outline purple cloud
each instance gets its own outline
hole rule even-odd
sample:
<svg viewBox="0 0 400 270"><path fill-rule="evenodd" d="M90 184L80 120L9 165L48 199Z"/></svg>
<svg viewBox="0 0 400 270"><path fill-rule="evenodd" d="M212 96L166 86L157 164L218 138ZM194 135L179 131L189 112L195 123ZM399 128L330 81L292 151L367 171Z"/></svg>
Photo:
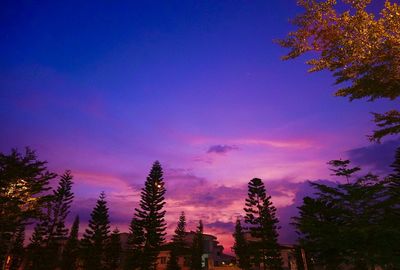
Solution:
<svg viewBox="0 0 400 270"><path fill-rule="evenodd" d="M228 222L218 221L214 221L216 222L212 222L207 224L204 224L209 228L216 230L220 230L228 234L231 233L231 235L234 231L235 223L233 222Z"/></svg>
<svg viewBox="0 0 400 270"><path fill-rule="evenodd" d="M387 141L381 144L373 144L364 147L352 149L347 152L349 158L354 164L362 167L368 169L375 171L375 173L381 173L385 174L391 171L390 165L393 163L396 149L400 146L400 139L394 140Z"/></svg>
<svg viewBox="0 0 400 270"><path fill-rule="evenodd" d="M213 145L211 146L210 146L207 152L208 153L224 154L231 151L240 149L237 146L233 145Z"/></svg>

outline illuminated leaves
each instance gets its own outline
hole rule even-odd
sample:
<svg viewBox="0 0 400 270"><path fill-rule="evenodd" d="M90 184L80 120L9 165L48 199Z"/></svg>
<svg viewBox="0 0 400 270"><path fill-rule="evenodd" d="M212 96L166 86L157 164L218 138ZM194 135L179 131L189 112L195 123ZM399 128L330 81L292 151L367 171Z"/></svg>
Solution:
<svg viewBox="0 0 400 270"><path fill-rule="evenodd" d="M372 0L342 0L343 5L347 6L347 10L341 13L337 11L337 1L331 0L320 1L314 0L301 0L297 3L304 8L305 12L294 19L292 23L297 26L297 30L289 33L286 38L278 41L280 45L291 50L283 59L286 60L295 58L307 52L313 52L316 57L306 61L311 67L310 72L325 70L331 71L336 79L336 84L344 85L336 91L335 95L347 97L351 100L366 98L370 101L380 98L385 98L393 100L400 96L400 6L387 0L383 8L377 16L373 13L369 13L366 9ZM382 136L372 135L372 140L379 140Z"/></svg>

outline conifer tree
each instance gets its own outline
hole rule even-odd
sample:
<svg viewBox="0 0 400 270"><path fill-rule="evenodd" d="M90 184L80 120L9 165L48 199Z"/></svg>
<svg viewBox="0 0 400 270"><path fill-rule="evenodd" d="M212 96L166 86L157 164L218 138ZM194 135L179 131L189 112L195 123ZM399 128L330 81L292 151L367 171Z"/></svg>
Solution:
<svg viewBox="0 0 400 270"><path fill-rule="evenodd" d="M74 196L72 190L72 176L70 171L66 171L61 177L57 189L53 192L52 199L48 205L48 215L44 224L46 227L45 243L44 245L46 257L42 259L46 262L42 269L47 269L51 270L57 268L61 262L61 245L67 238L68 230L65 226L65 222L69 212L72 202Z"/></svg>
<svg viewBox="0 0 400 270"><path fill-rule="evenodd" d="M248 247L244 234L240 219L238 218L236 222L235 229L235 231L233 235L234 239L234 244L233 249L238 259L238 266L243 269L246 270L250 269L250 261L249 256Z"/></svg>
<svg viewBox="0 0 400 270"><path fill-rule="evenodd" d="M74 196L72 189L73 182L72 181L72 176L70 171L66 171L61 177L59 184L53 195L53 199L51 204L52 212L52 218L51 223L49 227L48 237L47 241L49 244L56 243L62 241L66 239L68 234L68 230L65 226L65 221L70 211L70 209Z"/></svg>
<svg viewBox="0 0 400 270"><path fill-rule="evenodd" d="M250 250L255 264L262 264L272 270L277 270L282 269L282 259L280 253L280 247L278 243L278 220L276 217L276 209L270 200L272 196L267 196L264 184L260 178L253 178L248 185L248 199L247 197L244 210L246 211L245 222L249 227L250 233L252 237L258 239L249 243Z"/></svg>
<svg viewBox="0 0 400 270"><path fill-rule="evenodd" d="M30 239L30 243L28 247L28 263L26 269L31 270L41 270L43 266L43 262L42 260L45 255L44 242L44 236L46 231L46 227L42 226L42 222L38 222L35 226L32 235Z"/></svg>
<svg viewBox="0 0 400 270"><path fill-rule="evenodd" d="M120 233L117 227L112 232L107 250L107 269L112 270L118 269L120 265L121 257L121 251L122 249L121 244Z"/></svg>
<svg viewBox="0 0 400 270"><path fill-rule="evenodd" d="M186 220L185 213L183 212L181 212L177 226L177 227L175 230L175 234L174 234L172 239L174 244L177 249L179 255L181 255L186 247L186 243L185 238L187 233L186 232Z"/></svg>
<svg viewBox="0 0 400 270"><path fill-rule="evenodd" d="M79 241L78 237L79 229L79 216L77 215L74 220L73 224L71 228L70 234L65 246L64 251L63 249L61 268L63 270L75 270L79 254Z"/></svg>
<svg viewBox="0 0 400 270"><path fill-rule="evenodd" d="M138 269L141 265L141 261L144 243L145 239L144 236L144 232L139 220L135 217L133 217L129 228L130 232L128 239L127 248L125 258L124 269L127 270Z"/></svg>
<svg viewBox="0 0 400 270"><path fill-rule="evenodd" d="M95 207L92 212L88 227L85 232L82 241L82 250L84 269L89 270L97 270L106 268L106 250L107 244L109 240L110 228L110 224L107 203L105 199L105 193L102 191Z"/></svg>
<svg viewBox="0 0 400 270"><path fill-rule="evenodd" d="M10 265L10 270L17 270L21 264L24 258L25 252L24 246L25 232L25 227L24 225L20 225L17 229L14 242L10 253L12 259Z"/></svg>
<svg viewBox="0 0 400 270"><path fill-rule="evenodd" d="M186 246L185 239L186 233L185 229L186 225L186 220L184 212L181 212L175 233L172 238L171 251L170 256L167 267L168 270L179 270L181 269L178 263L178 259L179 255L183 255Z"/></svg>
<svg viewBox="0 0 400 270"><path fill-rule="evenodd" d="M196 233L193 239L192 247L191 266L190 270L201 270L203 269L202 262L202 256L204 252L203 243L204 236L203 235L203 224L201 220L200 220L197 228Z"/></svg>
<svg viewBox="0 0 400 270"><path fill-rule="evenodd" d="M153 165L151 170L146 180L145 185L141 193L141 199L139 204L140 208L136 208L135 216L138 218L139 222L143 229L145 239L142 257L142 270L151 270L156 268L156 261L160 247L165 240L166 223L164 219L165 214L165 210L163 210L165 204L164 197L165 192L166 192L163 179L163 172L160 164L157 160Z"/></svg>

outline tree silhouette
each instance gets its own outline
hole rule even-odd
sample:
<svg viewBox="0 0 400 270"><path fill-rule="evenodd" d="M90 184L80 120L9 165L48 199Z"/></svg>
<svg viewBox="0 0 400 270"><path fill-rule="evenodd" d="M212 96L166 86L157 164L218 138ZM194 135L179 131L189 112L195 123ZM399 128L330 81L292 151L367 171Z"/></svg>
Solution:
<svg viewBox="0 0 400 270"><path fill-rule="evenodd" d="M249 227L250 234L255 240L249 242L249 249L251 252L254 264L262 264L274 270L282 269L282 259L280 253L280 247L278 243L278 220L276 217L276 209L270 200L272 196L267 196L266 193L265 187L261 179L255 178L248 183L248 198L246 198L245 208L244 209L246 213L245 218L245 222Z"/></svg>
<svg viewBox="0 0 400 270"><path fill-rule="evenodd" d="M77 266L77 262L79 255L79 242L78 238L79 228L79 216L77 215L74 220L73 224L71 228L70 234L64 248L62 256L61 269L64 270L75 270Z"/></svg>
<svg viewBox="0 0 400 270"><path fill-rule="evenodd" d="M168 262L167 269L170 270L179 270L181 269L178 263L178 260L179 256L184 254L186 247L185 237L186 235L186 218L184 212L181 212L177 226L175 230L175 232L172 238L172 242L171 249L170 258Z"/></svg>
<svg viewBox="0 0 400 270"><path fill-rule="evenodd" d="M122 251L120 235L118 228L115 228L112 233L110 237L110 240L107 249L107 269L111 270L118 269L120 265L121 261L121 251Z"/></svg>
<svg viewBox="0 0 400 270"><path fill-rule="evenodd" d="M159 252L160 247L165 240L165 236L166 224L164 218L165 214L165 210L163 210L165 204L164 197L165 192L166 192L163 179L163 173L161 165L157 160L153 165L145 183L145 186L142 190L141 195L141 199L139 204L140 208L136 208L136 216L139 221L139 225L142 226L145 238L142 257L142 270L148 270L155 269L157 256Z"/></svg>
<svg viewBox="0 0 400 270"><path fill-rule="evenodd" d="M193 239L192 247L191 266L191 270L199 270L203 269L202 262L202 256L204 252L203 243L204 236L203 235L203 224L201 220L200 221Z"/></svg>
<svg viewBox="0 0 400 270"><path fill-rule="evenodd" d="M300 244L311 255L315 262L323 265L328 269L338 269L340 265L347 264L359 269L371 269L378 265L392 269L400 268L400 262L398 258L399 250L397 244L400 238L400 231L393 211L391 198L388 194L388 180L381 180L376 175L369 174L353 179L347 183L326 185L321 183L310 183L316 189L313 198L305 197L302 204L299 208L299 216L294 218L294 223L300 236L299 240Z"/></svg>
<svg viewBox="0 0 400 270"><path fill-rule="evenodd" d="M13 241L13 244L10 253L11 257L10 270L15 270L19 269L20 266L23 261L25 254L24 244L25 236L25 227L24 225L20 225L17 229L15 236L15 241Z"/></svg>
<svg viewBox="0 0 400 270"><path fill-rule="evenodd" d="M46 233L46 227L42 225L44 223L42 222L38 222L35 226L32 235L30 239L30 243L28 246L28 263L26 267L26 269L31 270L41 270L43 265L43 261L42 260L46 255L45 249L44 246L45 241L44 237ZM47 267L47 264L44 265Z"/></svg>
<svg viewBox="0 0 400 270"><path fill-rule="evenodd" d="M65 222L70 210L71 205L74 197L72 190L72 176L70 171L66 171L61 177L57 189L53 193L51 200L48 204L47 215L44 223L46 228L44 245L45 251L45 257L41 259L46 263L43 263L43 269L47 269L51 270L57 268L61 262L61 252L62 244L67 240L68 230L65 225Z"/></svg>
<svg viewBox="0 0 400 270"><path fill-rule="evenodd" d="M124 267L125 270L137 269L142 266L141 261L144 243L145 240L143 228L141 225L139 220L135 217L133 217L129 228L130 232L128 239L127 247L126 251Z"/></svg>
<svg viewBox="0 0 400 270"><path fill-rule="evenodd" d="M239 218L236 220L235 231L233 235L234 239L234 244L233 249L238 259L238 266L243 269L246 270L250 269L250 261L247 242L244 236L244 232L241 223L240 219Z"/></svg>
<svg viewBox="0 0 400 270"><path fill-rule="evenodd" d="M110 225L107 203L105 199L105 194L106 193L102 192L97 202L95 207L92 212L88 227L85 232L81 243L82 245L82 251L84 268L88 270L92 270L106 269L106 249L108 241L109 241Z"/></svg>
<svg viewBox="0 0 400 270"><path fill-rule="evenodd" d="M0 247L0 265L3 265L6 258L16 239L17 230L28 222L29 219L33 219L40 218L42 214L41 212L43 204L50 198L44 193L49 190L48 182L57 176L47 170L45 161L40 161L33 150L26 148L25 153L21 154L14 148L9 155L0 153Z"/></svg>

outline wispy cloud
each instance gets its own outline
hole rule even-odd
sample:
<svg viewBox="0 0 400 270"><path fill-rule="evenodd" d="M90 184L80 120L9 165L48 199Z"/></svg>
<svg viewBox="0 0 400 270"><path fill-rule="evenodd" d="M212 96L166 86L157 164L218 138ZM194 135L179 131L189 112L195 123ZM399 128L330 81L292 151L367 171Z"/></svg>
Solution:
<svg viewBox="0 0 400 270"><path fill-rule="evenodd" d="M249 145L259 145L272 147L277 148L291 148L302 149L310 147L313 145L310 141L304 140L285 140L265 139L245 138L246 139L242 139L234 140L232 141L238 144Z"/></svg>

